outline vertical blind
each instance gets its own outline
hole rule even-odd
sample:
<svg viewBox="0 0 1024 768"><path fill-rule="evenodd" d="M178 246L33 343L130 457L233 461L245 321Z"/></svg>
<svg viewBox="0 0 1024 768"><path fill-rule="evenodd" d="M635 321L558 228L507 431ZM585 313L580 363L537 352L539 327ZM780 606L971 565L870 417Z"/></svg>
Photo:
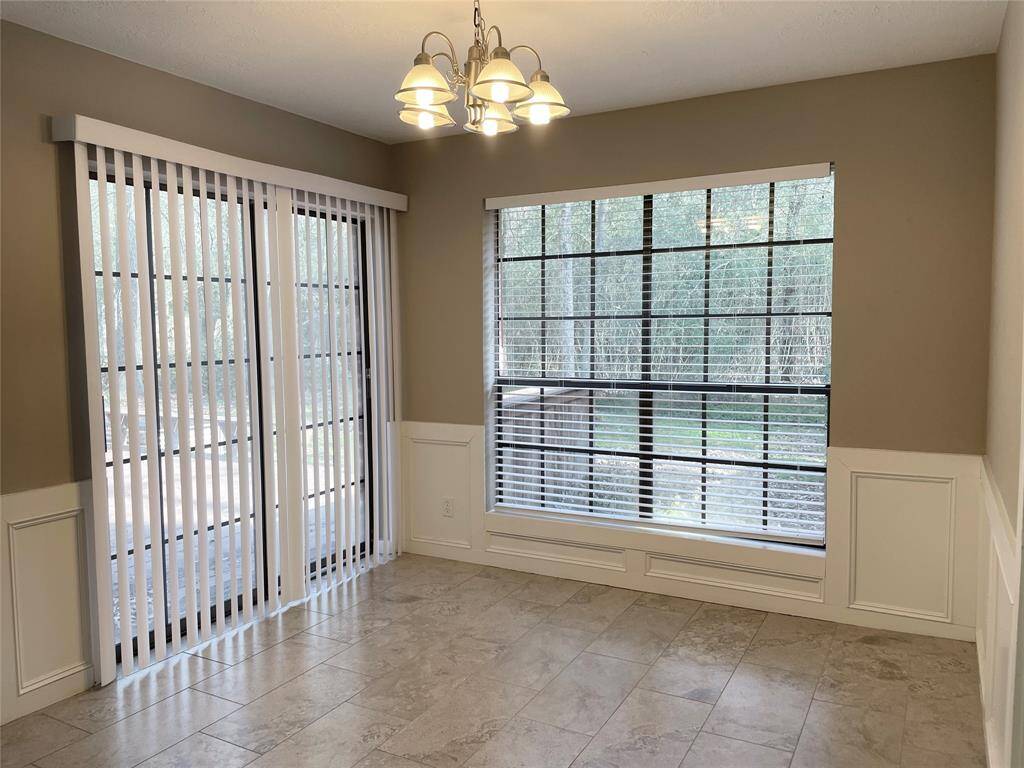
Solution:
<svg viewBox="0 0 1024 768"><path fill-rule="evenodd" d="M773 539L822 543L825 529L825 472L830 386L833 175L819 177L504 208L489 212L485 229L490 314L488 370L489 491L492 505L638 520Z"/></svg>
<svg viewBox="0 0 1024 768"><path fill-rule="evenodd" d="M393 555L398 545L387 448L395 406L392 326L393 212L382 207L195 167L182 163L77 141L75 148L92 449L96 551L108 553L95 574L95 597L100 614L101 682L110 681L117 656L125 673L272 612L285 603L334 586Z"/></svg>

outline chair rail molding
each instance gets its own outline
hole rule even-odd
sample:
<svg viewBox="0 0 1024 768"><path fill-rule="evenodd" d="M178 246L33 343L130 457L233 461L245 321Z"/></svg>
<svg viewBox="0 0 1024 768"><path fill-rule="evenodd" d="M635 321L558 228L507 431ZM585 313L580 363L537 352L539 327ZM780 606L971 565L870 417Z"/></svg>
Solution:
<svg viewBox="0 0 1024 768"><path fill-rule="evenodd" d="M480 426L405 421L402 426L404 549L411 552L603 584L879 628L967 640L975 639L977 543L981 458L976 456L845 448L829 448L827 488L828 518L825 549L686 531L655 523L640 524L486 505L485 428Z"/></svg>
<svg viewBox="0 0 1024 768"><path fill-rule="evenodd" d="M91 502L90 482L84 481L5 495L0 500L2 511L2 571L3 661L2 703L4 723L91 687L93 680L89 570L87 560Z"/></svg>

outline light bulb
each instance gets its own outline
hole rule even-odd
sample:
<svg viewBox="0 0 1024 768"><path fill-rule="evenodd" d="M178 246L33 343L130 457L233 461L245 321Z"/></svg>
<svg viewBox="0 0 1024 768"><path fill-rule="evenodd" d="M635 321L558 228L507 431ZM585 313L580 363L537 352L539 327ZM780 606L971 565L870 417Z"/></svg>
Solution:
<svg viewBox="0 0 1024 768"><path fill-rule="evenodd" d="M496 135L498 131L498 124L496 120L492 119L485 119L482 124L482 130L485 135L490 136Z"/></svg>
<svg viewBox="0 0 1024 768"><path fill-rule="evenodd" d="M510 94L510 90L508 85L502 82L498 82L493 85L492 90L493 101L504 103L509 99Z"/></svg>
<svg viewBox="0 0 1024 768"><path fill-rule="evenodd" d="M425 130L429 129L433 127L433 117L430 112L423 111L418 116L418 127Z"/></svg>
<svg viewBox="0 0 1024 768"><path fill-rule="evenodd" d="M535 104L530 106L529 113L529 119L532 125L544 125L550 123L551 115L550 107L546 104Z"/></svg>
<svg viewBox="0 0 1024 768"><path fill-rule="evenodd" d="M418 88L415 92L416 103L420 106L427 106L431 104L433 99L433 95L430 89L424 88Z"/></svg>

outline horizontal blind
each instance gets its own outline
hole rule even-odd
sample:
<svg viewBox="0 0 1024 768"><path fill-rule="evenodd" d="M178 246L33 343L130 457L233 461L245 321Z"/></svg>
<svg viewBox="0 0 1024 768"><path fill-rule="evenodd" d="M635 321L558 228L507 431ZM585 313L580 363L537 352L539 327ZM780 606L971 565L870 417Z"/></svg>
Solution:
<svg viewBox="0 0 1024 768"><path fill-rule="evenodd" d="M653 521L786 540L823 542L826 454L830 381L833 176L503 209L491 217L493 318L489 424L492 496L495 504Z"/></svg>

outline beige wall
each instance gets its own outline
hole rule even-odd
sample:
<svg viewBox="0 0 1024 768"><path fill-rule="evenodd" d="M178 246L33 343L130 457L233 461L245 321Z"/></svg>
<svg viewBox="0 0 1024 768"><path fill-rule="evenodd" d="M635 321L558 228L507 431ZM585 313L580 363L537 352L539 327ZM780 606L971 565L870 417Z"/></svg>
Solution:
<svg viewBox="0 0 1024 768"><path fill-rule="evenodd" d="M985 446L994 118L994 56L981 57L781 86L575 118L491 140L469 135L402 144L395 148L400 188L409 195L410 211L400 219L400 248L405 418L409 420L482 424L484 411L482 375L482 201L484 197L636 182L825 161L835 161L837 206L835 234L832 444L839 446L982 454Z"/></svg>
<svg viewBox="0 0 1024 768"><path fill-rule="evenodd" d="M54 485L89 476L82 362L68 352L80 348L80 316L75 287L78 281L75 227L59 214L74 209L69 149L49 143L49 116L75 112L240 156L386 188L395 188L388 146L337 129L3 21L0 44L2 60L2 138L2 290L0 294L2 422L0 481L3 493Z"/></svg>
<svg viewBox="0 0 1024 768"><path fill-rule="evenodd" d="M48 142L48 115L77 112L229 153L409 193L411 206L400 225L405 419L478 424L483 422L482 357L482 199L487 196L616 184L832 160L837 168L832 444L842 446L973 453L985 451L994 115L994 57L990 56L783 86L582 117L490 141L472 135L388 146L5 22L2 23L2 334L0 484L4 493L68 482L88 475L80 332L74 226L70 216L70 153Z"/></svg>
<svg viewBox="0 0 1024 768"><path fill-rule="evenodd" d="M990 343L987 427L987 461L1012 525L1016 525L1019 496L1022 429L1022 322L1024 318L1024 173L1024 4L1010 2L1004 24L997 60L997 106L994 235L992 270Z"/></svg>

